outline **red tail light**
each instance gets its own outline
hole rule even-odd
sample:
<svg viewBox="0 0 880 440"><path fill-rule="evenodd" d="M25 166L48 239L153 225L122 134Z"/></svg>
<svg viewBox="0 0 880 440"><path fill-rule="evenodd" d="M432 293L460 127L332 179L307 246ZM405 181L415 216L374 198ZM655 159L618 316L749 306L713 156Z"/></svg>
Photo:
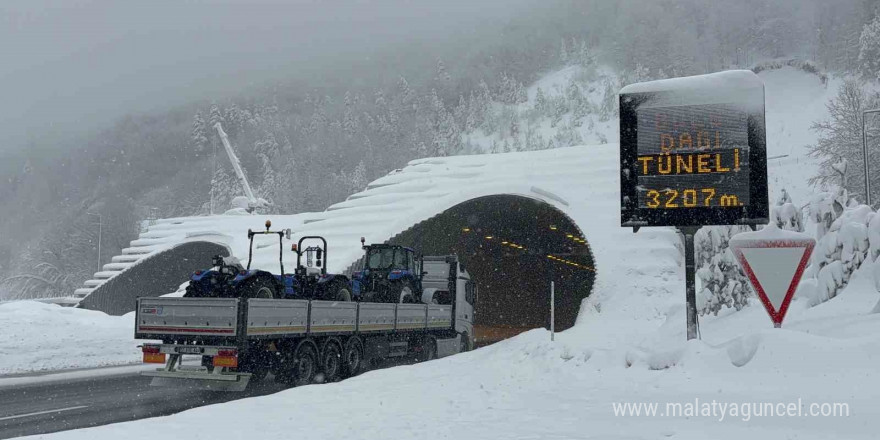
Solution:
<svg viewBox="0 0 880 440"><path fill-rule="evenodd" d="M215 367L227 367L234 368L238 367L237 350L218 350L218 354L212 358L212 362Z"/></svg>
<svg viewBox="0 0 880 440"><path fill-rule="evenodd" d="M160 347L155 345L142 345L143 357L143 363L155 363L164 364L166 360L166 356L164 353L160 353Z"/></svg>
<svg viewBox="0 0 880 440"><path fill-rule="evenodd" d="M197 270L196 272L195 270L195 275L198 276L202 275L203 273L203 271L201 270Z"/></svg>

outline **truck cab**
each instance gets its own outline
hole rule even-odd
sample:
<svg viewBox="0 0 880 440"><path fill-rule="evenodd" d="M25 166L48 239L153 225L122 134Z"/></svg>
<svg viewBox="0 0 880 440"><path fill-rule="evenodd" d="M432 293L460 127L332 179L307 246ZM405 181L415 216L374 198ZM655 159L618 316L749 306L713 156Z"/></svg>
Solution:
<svg viewBox="0 0 880 440"><path fill-rule="evenodd" d="M459 352L470 351L474 346L474 332L473 327L477 294L477 286L464 266L454 254L446 256L424 256L421 261L422 267L422 282L423 290L421 301L426 304L454 305L455 317L455 330L460 336L459 341L460 345Z"/></svg>

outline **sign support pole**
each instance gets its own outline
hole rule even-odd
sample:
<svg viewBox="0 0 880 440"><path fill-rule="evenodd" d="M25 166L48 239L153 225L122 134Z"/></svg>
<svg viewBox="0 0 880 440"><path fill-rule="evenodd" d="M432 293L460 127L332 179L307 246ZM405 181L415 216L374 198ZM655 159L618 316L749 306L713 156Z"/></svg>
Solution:
<svg viewBox="0 0 880 440"><path fill-rule="evenodd" d="M685 262L686 296L687 328L687 340L699 339L699 329L698 316L696 302L696 286L695 279L696 275L695 262L695 255L694 236L700 227L688 226L686 227L678 227L678 232L683 235L685 247Z"/></svg>
<svg viewBox="0 0 880 440"><path fill-rule="evenodd" d="M555 285L554 281L551 281L550 286L550 323L551 341L555 341Z"/></svg>

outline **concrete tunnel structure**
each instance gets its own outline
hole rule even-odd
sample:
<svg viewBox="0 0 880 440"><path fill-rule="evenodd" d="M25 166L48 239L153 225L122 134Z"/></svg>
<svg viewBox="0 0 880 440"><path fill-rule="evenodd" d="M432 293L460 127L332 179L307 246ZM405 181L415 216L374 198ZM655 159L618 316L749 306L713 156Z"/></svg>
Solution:
<svg viewBox="0 0 880 440"><path fill-rule="evenodd" d="M99 273L105 279L89 281L78 293L81 306L119 315L133 310L136 297L172 292L185 280L188 272L209 266L211 256L226 251L246 261L248 253L246 229L261 229L265 219L272 219L274 229L292 228L292 242L305 235L322 235L328 239L327 271L344 272L361 257L360 236L371 242L390 242L412 246L426 255L456 253L470 272L479 289L475 318L477 343L490 343L532 328L549 327L550 280L556 284L556 329L562 331L574 325L585 300L603 280L603 270L628 270L619 244L635 239L631 231L619 228L617 145L599 145L519 153L420 159L369 184L365 190L321 212L290 215L221 215L157 220L122 255L133 256L114 276L107 273L121 266L118 262ZM278 242L267 237L255 243L254 266L278 273ZM291 273L296 256L286 251L286 271Z"/></svg>

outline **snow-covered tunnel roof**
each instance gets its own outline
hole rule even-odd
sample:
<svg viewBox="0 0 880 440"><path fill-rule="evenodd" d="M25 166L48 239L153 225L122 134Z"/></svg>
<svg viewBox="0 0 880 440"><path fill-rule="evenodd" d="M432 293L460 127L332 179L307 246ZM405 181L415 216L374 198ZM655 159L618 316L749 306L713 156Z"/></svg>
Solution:
<svg viewBox="0 0 880 440"><path fill-rule="evenodd" d="M247 229L261 230L266 219L272 219L274 229L293 229L292 240L285 240L285 258L291 268L293 264L289 243L305 235L322 235L328 240L328 271L341 272L362 256L359 239L364 235L369 243L385 241L421 222L469 200L489 195L516 195L540 201L552 206L572 219L588 242L594 256L597 276L592 302L608 301L614 292L634 292L652 284L658 274L676 274L680 253L674 244L674 235L668 230L644 230L637 234L620 227L618 160L618 145L610 144L515 153L419 159L370 183L364 191L355 194L321 212L292 215L232 215L179 218L158 220L123 252L125 256L148 256L186 241L209 241L227 245L234 255L244 260L248 255ZM254 267L278 272L278 237L257 236L254 255ZM119 267L137 264L137 259L132 257ZM653 316L657 311L649 307L645 312Z"/></svg>

